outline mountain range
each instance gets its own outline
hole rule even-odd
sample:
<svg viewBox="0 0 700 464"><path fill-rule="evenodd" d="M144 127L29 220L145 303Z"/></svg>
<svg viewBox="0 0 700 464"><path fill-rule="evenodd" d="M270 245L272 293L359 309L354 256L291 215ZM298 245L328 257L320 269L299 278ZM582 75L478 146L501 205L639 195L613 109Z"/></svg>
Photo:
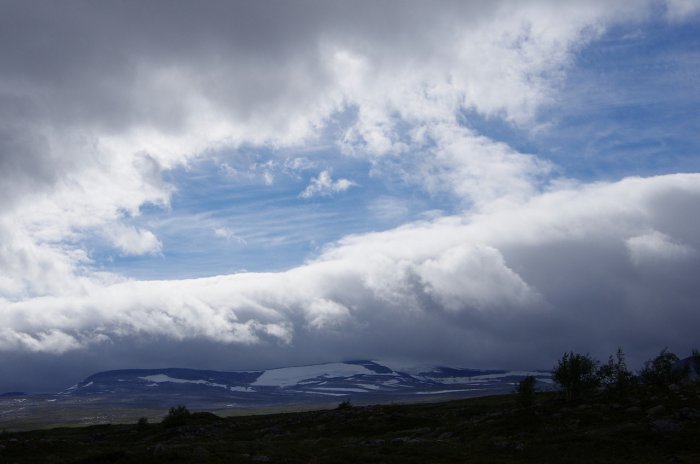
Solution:
<svg viewBox="0 0 700 464"><path fill-rule="evenodd" d="M433 401L510 393L514 391L516 384L527 375L535 376L538 390L552 389L551 373L543 371L521 371L489 370L435 366L413 366L381 361L359 360L352 361L261 370L229 372L178 368L113 370L96 373L59 393L26 395L15 392L0 396L0 427L34 428L70 424L88 424L129 422L143 416L158 419L172 406L185 405L192 410L216 411L223 415L332 407L344 401L359 405L364 404Z"/></svg>
<svg viewBox="0 0 700 464"><path fill-rule="evenodd" d="M131 398L135 403L153 405L165 402L169 404L180 396L194 402L219 403L224 407L258 407L287 404L308 404L349 399L362 403L411 400L425 396L480 396L512 392L516 383L527 375L534 375L543 390L551 384L551 372L541 372L468 369L439 366L431 367L402 366L380 361L361 360L263 370L226 372L175 368L114 370L97 373L64 391L60 395L74 397L99 396Z"/></svg>

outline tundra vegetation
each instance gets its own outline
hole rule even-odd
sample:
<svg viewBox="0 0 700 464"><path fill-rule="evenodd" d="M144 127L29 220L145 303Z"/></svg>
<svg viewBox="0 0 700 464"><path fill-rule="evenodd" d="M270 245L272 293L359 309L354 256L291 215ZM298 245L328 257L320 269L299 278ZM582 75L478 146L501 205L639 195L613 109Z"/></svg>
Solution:
<svg viewBox="0 0 700 464"><path fill-rule="evenodd" d="M536 378L526 377L515 387L514 394L435 403L353 406L347 398L335 409L278 414L223 417L207 412L191 412L183 405L172 407L160 424L141 419L136 424L119 424L74 428L70 427L24 432L3 432L0 436L0 462L21 463L125 463L132 462L155 463L193 462L204 463L255 462L306 463L395 463L485 462L494 463L530 462L603 463L700 463L700 383L700 352L682 360L665 348L634 374L628 367L621 349L604 364L586 354L567 352L553 365L553 378L559 388L555 391L538 391Z"/></svg>

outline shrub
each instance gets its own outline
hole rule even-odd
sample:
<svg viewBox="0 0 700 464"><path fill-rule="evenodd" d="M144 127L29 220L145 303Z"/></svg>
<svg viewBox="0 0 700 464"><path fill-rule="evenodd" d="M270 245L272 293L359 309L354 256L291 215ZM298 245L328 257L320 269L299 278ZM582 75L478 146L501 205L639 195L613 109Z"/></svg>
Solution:
<svg viewBox="0 0 700 464"><path fill-rule="evenodd" d="M645 385L660 388L667 387L672 384L676 384L688 379L690 372L690 365L686 364L682 367L675 366L679 361L678 356L665 347L656 357L645 362L644 368L640 371L640 378Z"/></svg>
<svg viewBox="0 0 700 464"><path fill-rule="evenodd" d="M536 381L535 377L531 375L528 375L520 381L516 389L516 396L518 404L522 407L528 407L532 405L534 401L534 397Z"/></svg>
<svg viewBox="0 0 700 464"><path fill-rule="evenodd" d="M183 405L179 405L176 407L171 407L167 416L163 419L162 424L168 427L179 426L185 424L189 418L191 414L189 410Z"/></svg>
<svg viewBox="0 0 700 464"><path fill-rule="evenodd" d="M146 417L140 417L137 422L137 427L141 429L141 428L145 428L148 424L148 418Z"/></svg>
<svg viewBox="0 0 700 464"><path fill-rule="evenodd" d="M349 399L341 402L337 407L338 410L343 410L350 409L352 408L352 404L350 400Z"/></svg>
<svg viewBox="0 0 700 464"><path fill-rule="evenodd" d="M600 384L600 379L597 373L597 368L598 362L588 355L577 354L570 352L563 355L554 370L554 381L560 386L565 398L567 402L573 402L578 401L581 397L593 392Z"/></svg>
<svg viewBox="0 0 700 464"><path fill-rule="evenodd" d="M598 376L602 384L608 392L614 393L620 396L624 396L637 382L637 378L627 367L622 349L619 347L615 357L610 356L608 362L600 367L598 371Z"/></svg>

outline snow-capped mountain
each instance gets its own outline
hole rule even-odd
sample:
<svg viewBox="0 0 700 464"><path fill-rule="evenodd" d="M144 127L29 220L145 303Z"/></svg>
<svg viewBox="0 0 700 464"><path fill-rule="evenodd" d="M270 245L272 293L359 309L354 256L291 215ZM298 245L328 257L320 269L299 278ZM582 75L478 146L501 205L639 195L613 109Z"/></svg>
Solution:
<svg viewBox="0 0 700 464"><path fill-rule="evenodd" d="M541 389L547 389L551 383L551 372L485 370L443 367L420 367L402 366L382 361L350 361L344 362L253 371L224 372L186 369L135 369L100 372L69 388L61 395L75 397L92 396L129 398L132 402L153 404L154 401L172 404L175 396L193 402L219 403L224 407L328 402L352 398L352 402L363 403L414 399L428 396L457 397L479 396L512 392L516 383L527 375L535 376Z"/></svg>

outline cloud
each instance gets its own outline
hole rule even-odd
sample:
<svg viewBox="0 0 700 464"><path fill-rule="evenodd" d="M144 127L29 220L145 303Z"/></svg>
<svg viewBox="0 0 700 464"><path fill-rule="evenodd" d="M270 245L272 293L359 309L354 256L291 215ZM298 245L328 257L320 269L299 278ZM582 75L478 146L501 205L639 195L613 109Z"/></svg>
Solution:
<svg viewBox="0 0 700 464"><path fill-rule="evenodd" d="M666 17L672 21L683 21L697 15L700 10L700 3L696 0L670 0L666 2Z"/></svg>
<svg viewBox="0 0 700 464"><path fill-rule="evenodd" d="M312 169L317 166L315 162L306 157L297 157L293 158L289 158L285 160L284 165L285 169L289 172L295 172L307 170Z"/></svg>
<svg viewBox="0 0 700 464"><path fill-rule="evenodd" d="M686 245L675 243L666 235L655 230L648 233L629 238L626 242L630 258L635 265L641 268L649 265L653 263L659 264L666 261L674 261L695 258L698 254L698 250Z"/></svg>
<svg viewBox="0 0 700 464"><path fill-rule="evenodd" d="M404 220L408 215L410 211L410 206L409 201L397 197L385 196L380 196L369 202L368 211L380 221L385 221Z"/></svg>
<svg viewBox="0 0 700 464"><path fill-rule="evenodd" d="M467 110L525 125L541 105L551 101L576 49L596 37L610 22L645 17L645 5L602 2L446 2L438 9L423 2L380 3L357 8L344 2L250 4L213 1L204 6L185 3L176 6L154 3L146 9L138 1L98 6L78 1L63 5L10 2L3 7L0 78L0 215L19 248L4 248L7 259L22 254L25 246L43 252L30 254L2 279L13 293L52 293L50 282L85 276L85 262L71 259L88 250L87 242L118 221L127 224L147 204L167 208L176 187L163 180L163 173L215 156L240 174L259 177L266 185L274 183L278 171L305 169L315 161L284 164L284 160L260 160L252 171L238 168L244 148L291 149L336 140L344 153L376 162L375 172L397 172L413 185L431 192L448 191L468 204L489 201L500 194L519 199L532 193L549 168L545 163L476 134L458 123L457 114ZM120 252L155 252L158 241L143 230L141 246L111 241ZM327 187L323 175L312 181L308 194L346 190L349 181L341 179ZM48 273L39 281L22 278L38 268L60 268L61 277ZM35 260L51 258L53 265Z"/></svg>
<svg viewBox="0 0 700 464"><path fill-rule="evenodd" d="M221 237L226 239L229 240L232 236L233 238L234 234L230 229L223 227L218 227L214 229L214 233L217 237Z"/></svg>
<svg viewBox="0 0 700 464"><path fill-rule="evenodd" d="M391 171L409 185L415 185L432 194L449 194L466 204L473 206L490 205L495 201L522 201L540 190L541 186L548 180L548 175L552 170L551 164L534 156L520 153L507 145L477 134L467 128L444 122L426 124L421 128L420 139L412 144L413 153L403 154L398 162L394 158L378 161L375 167L376 172Z"/></svg>
<svg viewBox="0 0 700 464"><path fill-rule="evenodd" d="M348 2L310 1L304 2L246 2L168 3L5 2L0 20L0 270L1 350L32 355L35 361L56 352L69 364L91 349L95 366L121 359L139 364L173 359L173 342L192 347L193 363L205 349L221 367L232 355L212 347L231 347L240 366L251 352L260 363L386 354L488 364L530 362L556 350L597 340L601 349L629 343L641 349L692 340L689 328L698 321L692 305L698 296L689 276L697 275L697 176L683 175L586 185L552 181L556 168L533 154L523 153L470 127L469 113L529 130L542 106L553 103L578 50L601 35L610 25L647 19L657 2L556 1L442 2L440 9L426 2L372 2L360 8ZM332 166L342 156L369 163L373 179L395 178L430 195L450 195L465 213L409 224L381 233L351 236L329 246L316 260L281 273L239 274L182 281L131 281L93 263L92 246L100 237L124 255L158 254L165 247L153 231L135 223L149 207L167 211L176 188L169 173L212 158L236 181L251 179L273 184L280 173L293 177L319 166ZM301 198L339 193L354 185L349 179L332 179L330 167L311 179ZM690 2L666 2L668 18L689 17L696 8ZM533 331L549 334L533 347L528 338Z"/></svg>
<svg viewBox="0 0 700 464"><path fill-rule="evenodd" d="M347 179L341 178L334 181L332 178L329 170L324 170L315 178L311 178L308 186L298 195L302 198L310 198L314 196L330 196L336 193L343 192L356 185L355 183Z"/></svg>
<svg viewBox="0 0 700 464"><path fill-rule="evenodd" d="M35 334L19 333L7 328L4 328L0 330L0 349L7 350L26 350L34 352L45 352L57 354L61 354L67 351L78 349L82 346L75 338L61 331L52 329Z"/></svg>
<svg viewBox="0 0 700 464"><path fill-rule="evenodd" d="M447 360L464 365L539 365L564 349L584 349L601 356L621 345L636 353L649 353L670 341L681 346L692 346L696 335L692 329L700 322L695 303L700 295L693 280L700 268L700 255L683 251L700 248L698 237L682 227L682 218L699 217L700 177L694 173L595 184L544 193L516 207L506 205L495 211L416 222L389 231L346 237L309 263L280 273L246 273L180 281L129 281L96 288L82 296L43 297L4 303L5 331L0 334L0 346L5 352L27 348L37 352L67 353L91 350L137 338L151 350L159 350L164 340L206 341L231 347L226 352L245 353L254 345L261 359L274 359L280 365L308 356L314 347L323 346L323 355L316 354L314 359L335 360L350 357L381 356ZM658 260L648 257L661 256L666 267L658 273ZM537 332L537 344L532 343L533 330Z"/></svg>
<svg viewBox="0 0 700 464"><path fill-rule="evenodd" d="M121 250L124 254L129 255L157 254L161 252L162 248L162 244L154 234L150 231L135 227L130 227L119 224L113 224L105 230L105 235L113 242L114 246Z"/></svg>
<svg viewBox="0 0 700 464"><path fill-rule="evenodd" d="M227 227L215 227L213 230L215 236L226 239L228 241L232 240L240 244L246 244L246 240L239 236L231 229Z"/></svg>

